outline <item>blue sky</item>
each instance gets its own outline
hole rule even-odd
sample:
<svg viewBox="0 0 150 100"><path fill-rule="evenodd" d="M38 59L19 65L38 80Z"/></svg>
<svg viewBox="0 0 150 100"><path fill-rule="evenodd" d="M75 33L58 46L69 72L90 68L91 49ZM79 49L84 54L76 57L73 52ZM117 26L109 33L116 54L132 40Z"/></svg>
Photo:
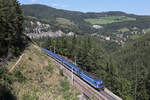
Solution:
<svg viewBox="0 0 150 100"><path fill-rule="evenodd" d="M114 11L123 11L128 13L132 13L140 15L150 15L150 0L20 0L18 1L22 4L44 4L55 8L62 9L70 10L74 11L91 12L97 12Z"/></svg>

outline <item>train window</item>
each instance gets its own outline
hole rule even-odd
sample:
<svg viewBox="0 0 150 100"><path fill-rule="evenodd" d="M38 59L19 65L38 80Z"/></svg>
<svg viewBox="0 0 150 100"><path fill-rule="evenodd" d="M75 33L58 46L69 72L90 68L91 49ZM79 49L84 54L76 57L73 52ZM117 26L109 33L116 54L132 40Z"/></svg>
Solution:
<svg viewBox="0 0 150 100"><path fill-rule="evenodd" d="M73 67L71 70L75 71L75 69Z"/></svg>
<svg viewBox="0 0 150 100"><path fill-rule="evenodd" d="M103 83L102 82L98 82L99 85L103 85Z"/></svg>

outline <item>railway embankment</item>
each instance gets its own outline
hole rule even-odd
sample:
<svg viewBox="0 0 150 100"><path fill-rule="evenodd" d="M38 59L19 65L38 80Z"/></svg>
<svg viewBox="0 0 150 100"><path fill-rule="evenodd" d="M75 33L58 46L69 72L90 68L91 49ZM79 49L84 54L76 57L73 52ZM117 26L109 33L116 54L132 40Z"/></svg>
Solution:
<svg viewBox="0 0 150 100"><path fill-rule="evenodd" d="M80 94L78 90L73 86L71 85L65 76L63 76L61 71L60 70L58 65L50 58L43 52L38 48L32 44L23 52L23 56L17 58L13 60L6 66L8 70L8 74L7 72L3 74L0 80L10 85L12 92L17 98L19 100L79 100L79 96Z"/></svg>

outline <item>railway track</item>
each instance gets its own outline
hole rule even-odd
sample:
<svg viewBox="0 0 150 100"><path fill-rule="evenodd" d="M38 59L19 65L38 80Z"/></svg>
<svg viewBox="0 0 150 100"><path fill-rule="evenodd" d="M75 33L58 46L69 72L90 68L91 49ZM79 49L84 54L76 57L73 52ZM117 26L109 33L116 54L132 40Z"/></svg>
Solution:
<svg viewBox="0 0 150 100"><path fill-rule="evenodd" d="M111 100L116 100L116 98L115 98L104 91L99 92L108 99Z"/></svg>
<svg viewBox="0 0 150 100"><path fill-rule="evenodd" d="M72 71L66 68L65 65L64 65L60 62L55 59L50 55L49 55L53 60L54 61L55 61L57 65L59 65L61 70L63 70L63 73L74 86L85 95L89 97L89 98L93 98L95 100L123 100L117 96L107 89L106 88L107 91L105 91L105 89L100 91L99 91L90 85L82 79L75 74L73 74L73 82L72 79ZM110 92L107 92L108 90Z"/></svg>

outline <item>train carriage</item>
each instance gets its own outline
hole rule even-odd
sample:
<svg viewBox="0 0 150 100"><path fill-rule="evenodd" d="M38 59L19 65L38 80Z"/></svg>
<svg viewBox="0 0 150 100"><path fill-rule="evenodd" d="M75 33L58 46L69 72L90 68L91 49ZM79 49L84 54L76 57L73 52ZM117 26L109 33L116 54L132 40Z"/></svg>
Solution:
<svg viewBox="0 0 150 100"><path fill-rule="evenodd" d="M64 65L65 65L66 68L72 71L73 69L73 71L77 76L81 78L88 83L97 89L103 89L104 87L104 82L101 80L95 77L87 72L82 70L82 69L75 65L69 62L60 56L56 54L51 51L44 48L40 48L53 58Z"/></svg>

